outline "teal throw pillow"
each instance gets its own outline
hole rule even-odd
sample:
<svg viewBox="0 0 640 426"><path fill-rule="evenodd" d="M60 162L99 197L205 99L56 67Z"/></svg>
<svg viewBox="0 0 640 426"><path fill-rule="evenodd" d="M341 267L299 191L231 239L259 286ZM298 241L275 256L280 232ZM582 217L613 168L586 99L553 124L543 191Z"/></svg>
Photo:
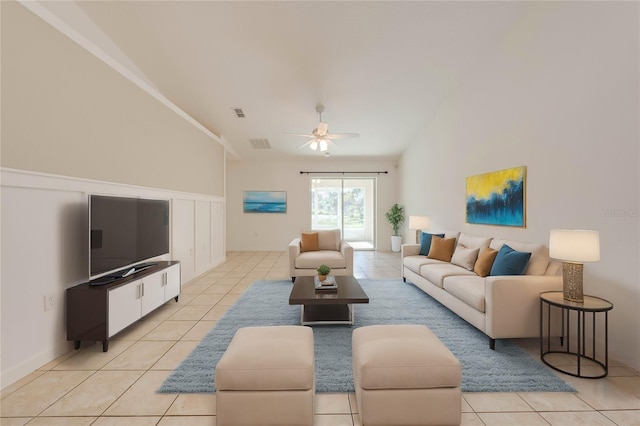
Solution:
<svg viewBox="0 0 640 426"><path fill-rule="evenodd" d="M429 253L431 245L431 240L433 235L434 236L435 235L439 237L444 238L444 234L433 234L422 232L421 233L421 245L419 254L422 255L427 256Z"/></svg>
<svg viewBox="0 0 640 426"><path fill-rule="evenodd" d="M516 251L505 243L500 249L491 268L490 275L492 276L515 275L522 275L524 272L531 256L531 253L525 252L520 252Z"/></svg>

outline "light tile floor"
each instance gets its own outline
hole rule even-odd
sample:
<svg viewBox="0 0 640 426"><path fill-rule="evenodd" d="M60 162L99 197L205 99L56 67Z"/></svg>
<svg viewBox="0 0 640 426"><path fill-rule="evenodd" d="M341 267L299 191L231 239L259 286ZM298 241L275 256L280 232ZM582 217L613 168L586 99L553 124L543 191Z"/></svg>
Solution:
<svg viewBox="0 0 640 426"><path fill-rule="evenodd" d="M0 405L0 425L163 425L215 425L216 402L215 395L197 394L159 394L155 392L166 377L195 346L204 335L248 287L255 279L289 279L287 252L229 252L226 262L184 286L178 304L172 301L117 335L111 342L107 353L101 352L101 344L83 343L81 350L73 350L2 390ZM640 375L615 361L610 363L610 373L607 378L595 380L579 379L557 373L577 389L578 393L463 393L462 425L640 425ZM354 394L317 394L315 424L319 426L361 425ZM399 254L387 252L357 251L355 255L356 278L384 279L401 277ZM516 342L538 359L538 339L523 339Z"/></svg>

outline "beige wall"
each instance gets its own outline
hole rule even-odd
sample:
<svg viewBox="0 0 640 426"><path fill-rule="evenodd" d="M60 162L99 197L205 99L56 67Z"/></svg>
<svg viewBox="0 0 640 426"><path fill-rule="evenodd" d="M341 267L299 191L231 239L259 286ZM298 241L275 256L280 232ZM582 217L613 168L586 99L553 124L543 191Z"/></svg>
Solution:
<svg viewBox="0 0 640 426"><path fill-rule="evenodd" d="M218 196L224 196L224 148L128 80L20 5L12 2L2 2L2 140L1 167L34 171L113 182Z"/></svg>
<svg viewBox="0 0 640 426"><path fill-rule="evenodd" d="M181 261L182 279L186 281L224 261L224 151L222 146L157 100L17 3L1 1L2 96L0 182L2 233L0 322L2 331L0 383L6 386L70 350L72 346L66 339L64 299L66 289L88 279L87 193L168 199L172 201L172 245L170 257ZM54 296L54 308L44 312L42 302L45 295Z"/></svg>
<svg viewBox="0 0 640 426"><path fill-rule="evenodd" d="M610 355L640 370L640 329L638 325L640 306L640 242L639 57L639 3L578 2L574 3L546 3L546 13L531 13L523 16L521 22L468 78L460 82L460 90L425 125L421 135L404 154L400 162L401 199L406 206L407 214L432 216L432 230L456 229L473 234L547 243L551 228L594 229L601 233L601 261L585 265L585 293L606 298L615 305L610 317ZM527 166L526 229L465 224L465 177L481 173L522 165Z"/></svg>
<svg viewBox="0 0 640 426"><path fill-rule="evenodd" d="M310 195L310 175L301 175L299 171L389 171L389 175L380 175L377 179L377 221L376 232L379 250L390 251L391 226L385 221L384 214L392 204L397 201L397 173L396 162L392 160L358 160L317 157L307 160L285 160L277 162L245 161L228 161L227 166L227 250L285 250L290 241L311 225ZM287 192L287 214L269 214L243 213L242 198L244 190L267 190ZM339 175L315 175L322 177L342 177ZM364 174L365 177L376 177L376 175ZM358 177L351 173L348 177Z"/></svg>

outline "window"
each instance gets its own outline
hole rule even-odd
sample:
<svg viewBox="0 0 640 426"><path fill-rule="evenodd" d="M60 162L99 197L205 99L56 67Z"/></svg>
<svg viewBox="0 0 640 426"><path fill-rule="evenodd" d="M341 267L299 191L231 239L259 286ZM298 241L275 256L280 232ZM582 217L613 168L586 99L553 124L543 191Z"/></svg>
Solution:
<svg viewBox="0 0 640 426"><path fill-rule="evenodd" d="M312 229L340 229L343 238L350 243L357 249L375 249L375 178L311 178L311 219Z"/></svg>

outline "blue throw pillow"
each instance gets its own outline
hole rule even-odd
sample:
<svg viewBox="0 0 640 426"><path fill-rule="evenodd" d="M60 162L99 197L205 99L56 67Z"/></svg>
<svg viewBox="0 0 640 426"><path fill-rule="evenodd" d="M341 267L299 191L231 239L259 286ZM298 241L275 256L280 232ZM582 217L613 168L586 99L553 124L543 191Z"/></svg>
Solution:
<svg viewBox="0 0 640 426"><path fill-rule="evenodd" d="M444 238L444 234L433 234L422 232L421 233L421 245L419 254L422 255L427 256L429 253L431 245L431 240L433 235L434 236L435 235L439 237Z"/></svg>
<svg viewBox="0 0 640 426"><path fill-rule="evenodd" d="M489 275L493 276L512 275L522 275L524 272L531 256L531 253L525 252L520 252L516 251L506 244L503 244L498 253L493 264Z"/></svg>

